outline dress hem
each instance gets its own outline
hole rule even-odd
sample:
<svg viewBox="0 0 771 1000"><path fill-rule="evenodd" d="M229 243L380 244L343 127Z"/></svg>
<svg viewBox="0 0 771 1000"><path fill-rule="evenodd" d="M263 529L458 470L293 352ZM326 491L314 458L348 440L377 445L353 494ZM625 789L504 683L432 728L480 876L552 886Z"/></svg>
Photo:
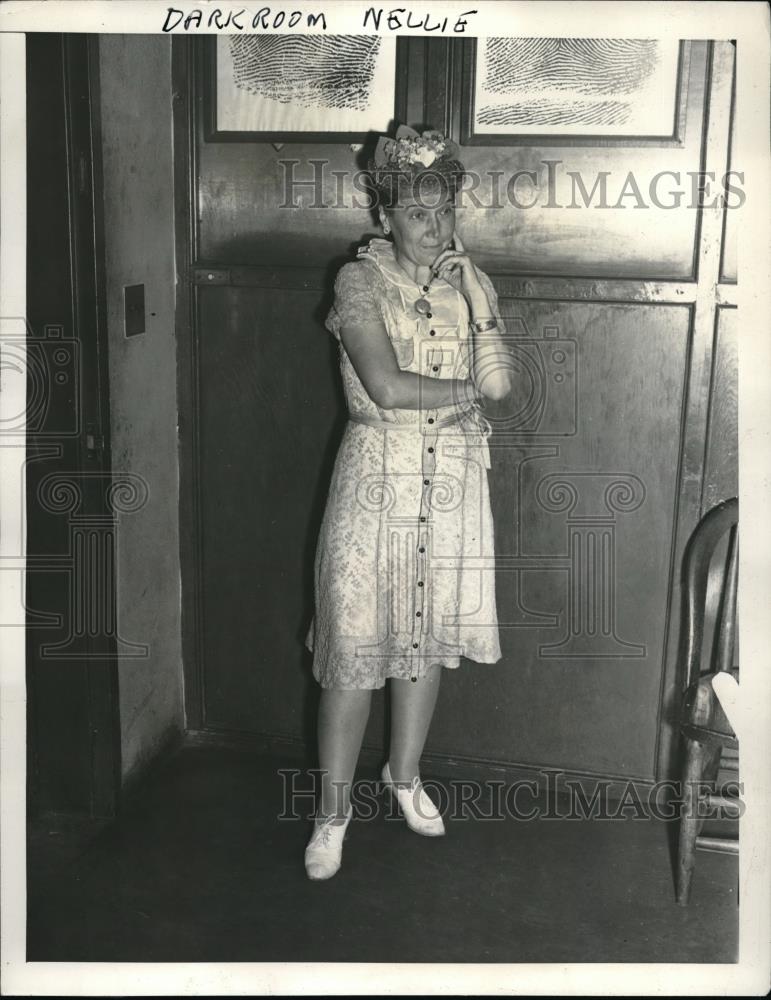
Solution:
<svg viewBox="0 0 771 1000"><path fill-rule="evenodd" d="M382 675L380 682L373 685L359 685L351 686L334 683L324 683L314 669L312 671L313 677L322 689L351 690L382 690L385 686L387 680L410 680L408 676L389 673ZM503 658L501 654L494 660L479 660L464 656L462 658L481 665L494 665L501 662ZM462 665L459 663L443 663L439 664L443 669L455 671Z"/></svg>

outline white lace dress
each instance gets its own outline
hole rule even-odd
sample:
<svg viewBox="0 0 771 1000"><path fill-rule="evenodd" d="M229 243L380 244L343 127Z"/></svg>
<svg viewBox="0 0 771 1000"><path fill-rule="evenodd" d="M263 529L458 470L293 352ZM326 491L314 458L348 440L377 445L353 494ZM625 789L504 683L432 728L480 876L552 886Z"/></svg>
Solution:
<svg viewBox="0 0 771 1000"><path fill-rule="evenodd" d="M501 658L495 596L494 539L487 472L490 466L485 424L472 414L453 424L459 408L383 410L370 398L355 371L340 339L340 326L377 320L385 324L401 369L436 378L468 378L469 315L465 298L446 282L437 279L426 296L431 312L423 317L414 308L422 290L397 266L391 242L376 238L359 251L358 259L343 266L336 277L334 304L325 323L340 343L340 366L349 414L372 423L348 422L336 458L314 562L315 610L305 643L313 653L313 674L323 688L376 689L389 677L418 679L433 663L456 669L461 656L482 663L495 663ZM495 290L484 272L477 271L502 329ZM400 426L399 430L382 427L382 422Z"/></svg>

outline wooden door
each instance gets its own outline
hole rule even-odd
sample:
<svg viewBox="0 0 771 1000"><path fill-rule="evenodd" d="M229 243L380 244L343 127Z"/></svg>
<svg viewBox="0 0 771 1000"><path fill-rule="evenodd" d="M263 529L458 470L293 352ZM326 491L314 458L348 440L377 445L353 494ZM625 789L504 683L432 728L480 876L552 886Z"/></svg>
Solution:
<svg viewBox="0 0 771 1000"><path fill-rule="evenodd" d="M679 615L679 566L685 542L704 508L736 490L733 335L734 289L729 212L683 204L674 216L590 212L459 212L463 241L496 284L523 378L516 399L495 410L491 476L503 661L493 667L468 664L444 682L427 750L443 758L529 770L546 766L587 775L650 781L669 767ZM188 517L187 623L197 637L188 657L188 693L195 726L300 742L312 736L315 687L302 641L312 608L310 572L317 529L343 416L333 345L322 327L334 272L348 250L376 232L366 212L345 208L322 215L307 208L279 211L286 160L326 159L330 175L351 168L348 147L205 142L196 108L199 89L190 45L176 49L177 76L191 89L179 113L179 147L192 150L179 169L197 216L180 224L191 299L180 330L192 326L192 344L182 357L189 379L188 493L198 498ZM683 52L683 141L667 151L650 147L466 147L465 165L482 170L532 170L543 180L547 161L562 160L586 174L606 169L616 176L673 167L690 183L689 171L723 173L728 165L733 69L732 44L693 42ZM411 42L406 100L414 119L445 128L458 119L458 104L443 106L441 88L461 64L461 54L448 42ZM383 714L376 709L366 739L372 747L382 743Z"/></svg>
<svg viewBox="0 0 771 1000"><path fill-rule="evenodd" d="M94 49L85 35L28 34L27 39L27 162L28 166L27 243L27 361L28 379L26 495L27 541L26 587L29 811L109 816L116 810L120 770L115 648L114 565L114 525L110 508L109 414L100 227L101 195L97 130L92 116Z"/></svg>

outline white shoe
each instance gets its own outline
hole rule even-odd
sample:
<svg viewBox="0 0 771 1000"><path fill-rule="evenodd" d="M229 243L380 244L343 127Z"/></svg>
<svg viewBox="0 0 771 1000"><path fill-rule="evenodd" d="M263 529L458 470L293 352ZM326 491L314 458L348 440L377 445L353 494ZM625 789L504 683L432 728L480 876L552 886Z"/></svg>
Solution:
<svg viewBox="0 0 771 1000"><path fill-rule="evenodd" d="M445 828L441 815L423 787L419 777L415 777L409 787L399 787L392 779L388 762L383 766L382 777L384 787L391 795L395 795L397 802L408 825L413 831L425 836L440 836L445 834Z"/></svg>
<svg viewBox="0 0 771 1000"><path fill-rule="evenodd" d="M314 829L305 851L305 866L307 876L313 880L322 880L330 878L338 871L341 865L343 842L352 814L352 807L349 806L348 813L343 823L335 823L333 816L315 820Z"/></svg>

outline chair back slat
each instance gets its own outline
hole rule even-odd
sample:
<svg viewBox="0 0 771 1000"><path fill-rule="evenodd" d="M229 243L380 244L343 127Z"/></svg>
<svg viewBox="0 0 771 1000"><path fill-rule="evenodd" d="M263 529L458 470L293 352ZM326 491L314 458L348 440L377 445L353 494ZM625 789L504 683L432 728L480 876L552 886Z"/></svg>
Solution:
<svg viewBox="0 0 771 1000"><path fill-rule="evenodd" d="M729 538L722 598L713 646L712 670L716 672L721 671L730 671L733 665L736 625L736 610L738 579L738 536L737 525L731 529Z"/></svg>
<svg viewBox="0 0 771 1000"><path fill-rule="evenodd" d="M738 498L731 498L715 506L702 518L690 539L686 550L684 564L684 594L683 647L684 651L682 681L684 691L697 679L701 671L705 611L710 563L717 544L738 522ZM735 575L738 567L738 534L732 532L735 542L727 552L728 568ZM730 644L730 659L733 655L735 628L733 624L720 630L726 639L725 654ZM723 601L727 621L735 607L736 593L734 579L732 604ZM728 578L723 580L721 589L725 589L731 578L730 571Z"/></svg>

